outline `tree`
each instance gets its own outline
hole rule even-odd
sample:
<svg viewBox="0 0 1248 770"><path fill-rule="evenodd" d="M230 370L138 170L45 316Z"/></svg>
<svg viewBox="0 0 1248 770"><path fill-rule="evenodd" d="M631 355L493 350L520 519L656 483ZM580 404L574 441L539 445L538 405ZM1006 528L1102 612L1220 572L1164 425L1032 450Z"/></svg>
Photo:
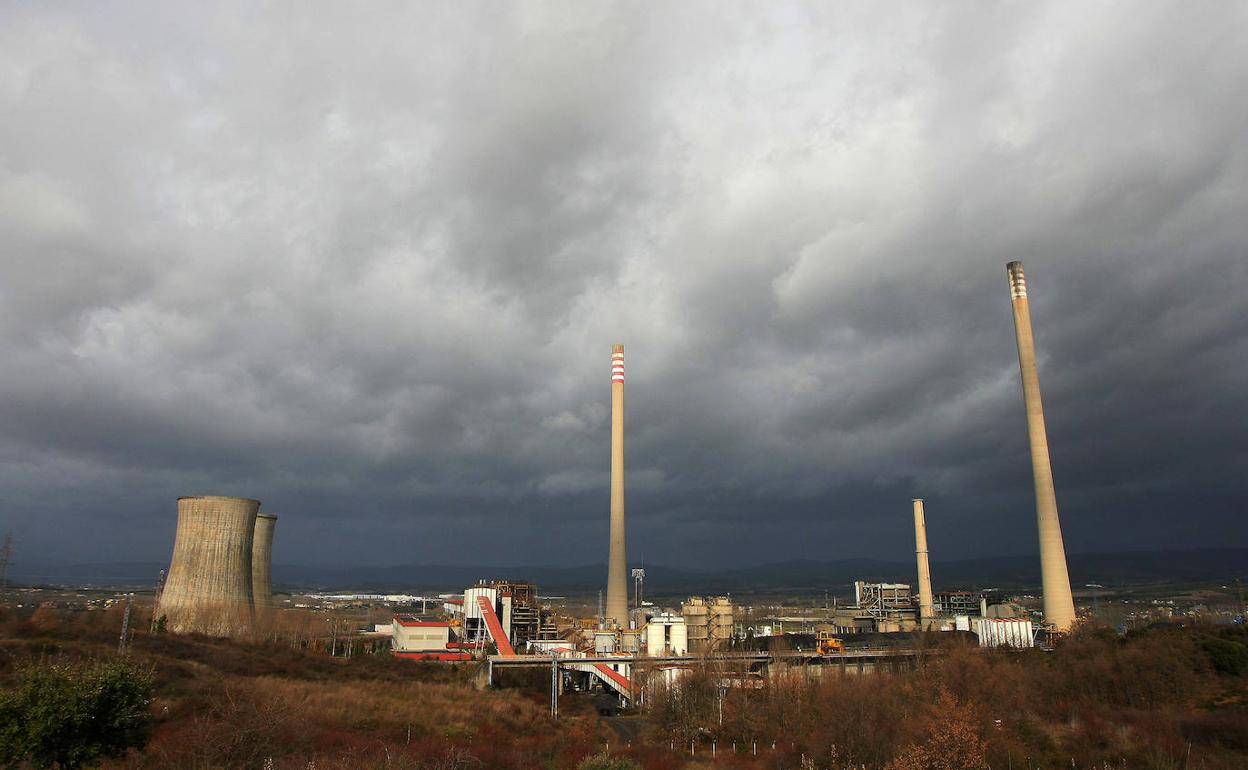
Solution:
<svg viewBox="0 0 1248 770"><path fill-rule="evenodd" d="M909 747L887 765L886 770L985 770L988 766L986 758L986 745L979 732L976 715L970 706L959 702L947 691L942 691L937 700L928 710L927 721L927 740Z"/></svg>
<svg viewBox="0 0 1248 770"><path fill-rule="evenodd" d="M142 748L150 737L151 723L148 711L152 698L151 672L140 671L124 661L108 661L89 664L54 662L29 666L20 672L16 688L0 692L0 767L15 768L27 763L39 768L58 768L65 770L92 766L104 759L123 756L129 748Z"/></svg>

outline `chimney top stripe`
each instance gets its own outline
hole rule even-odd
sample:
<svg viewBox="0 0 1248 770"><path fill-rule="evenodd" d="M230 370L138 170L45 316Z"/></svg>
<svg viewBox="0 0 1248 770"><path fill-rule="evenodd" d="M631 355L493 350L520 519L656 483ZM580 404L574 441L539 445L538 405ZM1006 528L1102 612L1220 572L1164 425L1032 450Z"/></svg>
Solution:
<svg viewBox="0 0 1248 770"><path fill-rule="evenodd" d="M1012 299L1027 298L1026 280L1022 262L1014 261L1007 264L1007 273L1009 281Z"/></svg>

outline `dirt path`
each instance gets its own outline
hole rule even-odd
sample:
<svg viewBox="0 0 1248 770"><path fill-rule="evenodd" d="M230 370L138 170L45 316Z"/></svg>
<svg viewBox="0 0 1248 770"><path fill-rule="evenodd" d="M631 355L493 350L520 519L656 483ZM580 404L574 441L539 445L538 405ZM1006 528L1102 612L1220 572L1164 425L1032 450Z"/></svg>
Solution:
<svg viewBox="0 0 1248 770"><path fill-rule="evenodd" d="M620 742L626 745L630 743L636 744L640 742L641 735L646 726L646 721L643 717L633 716L614 716L610 717L600 717L600 721L614 732Z"/></svg>

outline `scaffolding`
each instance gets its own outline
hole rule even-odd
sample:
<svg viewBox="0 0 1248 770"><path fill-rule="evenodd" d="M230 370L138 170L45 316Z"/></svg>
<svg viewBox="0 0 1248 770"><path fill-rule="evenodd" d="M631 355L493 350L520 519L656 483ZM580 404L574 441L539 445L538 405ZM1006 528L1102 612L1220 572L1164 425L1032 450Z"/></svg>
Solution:
<svg viewBox="0 0 1248 770"><path fill-rule="evenodd" d="M878 620L896 617L904 613L914 613L914 599L910 584L892 583L871 583L857 580L854 585L856 603L859 608Z"/></svg>

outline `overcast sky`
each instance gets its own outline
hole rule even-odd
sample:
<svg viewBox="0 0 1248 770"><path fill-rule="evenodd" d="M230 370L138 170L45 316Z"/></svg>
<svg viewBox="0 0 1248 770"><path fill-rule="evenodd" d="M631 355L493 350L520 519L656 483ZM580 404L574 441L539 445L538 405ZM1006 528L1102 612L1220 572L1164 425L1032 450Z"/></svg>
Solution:
<svg viewBox="0 0 1248 770"><path fill-rule="evenodd" d="M1248 544L1248 5L1241 3L604 3L0 3L0 527L15 533L18 561L159 561L170 556L179 494L254 496L279 517L274 559L301 564L403 563L582 564L606 561L611 343L626 344L629 560L703 568L792 558L911 557L911 497L926 497L934 560L1037 550L1031 478L1005 263L1020 258L1027 268L1062 523L1071 552Z"/></svg>

